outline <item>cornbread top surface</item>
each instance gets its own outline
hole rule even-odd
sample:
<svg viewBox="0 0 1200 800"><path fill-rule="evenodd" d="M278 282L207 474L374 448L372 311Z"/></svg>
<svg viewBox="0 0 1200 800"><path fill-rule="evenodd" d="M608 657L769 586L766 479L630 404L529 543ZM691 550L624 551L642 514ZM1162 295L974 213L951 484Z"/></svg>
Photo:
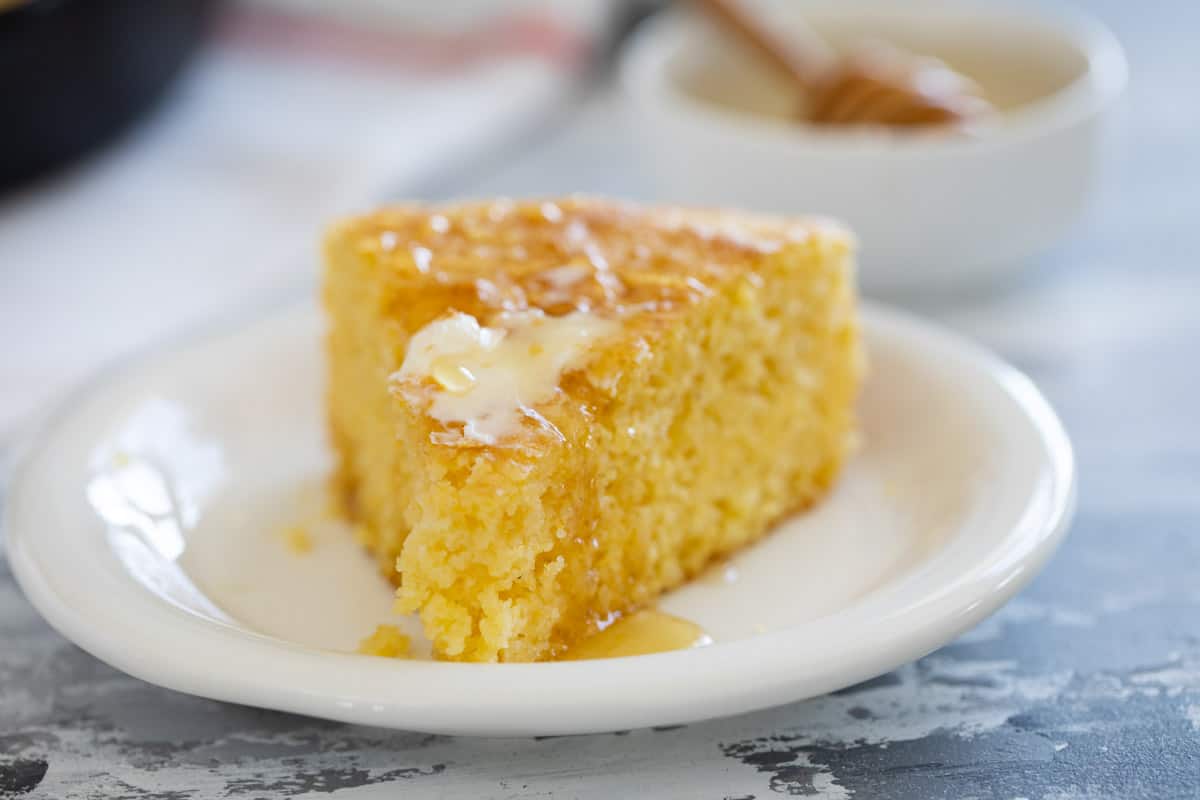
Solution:
<svg viewBox="0 0 1200 800"><path fill-rule="evenodd" d="M756 261L790 243L802 242L819 232L828 238L846 241L849 235L835 223L814 219L800 221L738 212L638 206L591 198L573 197L547 200L469 202L447 206L396 206L344 221L330 235L352 243L360 256L377 264L386 306L390 299L467 312L483 320L494 312L538 309L555 316L578 310L607 315L667 311L710 294L711 286L732 275L752 271Z"/></svg>
<svg viewBox="0 0 1200 800"><path fill-rule="evenodd" d="M469 202L450 206L398 206L344 221L331 230L326 244L362 263L372 309L406 340L391 379L391 392L435 424L428 437L434 445L525 447L565 440L555 409L570 406L583 413L617 394L628 367L650 355L657 334L667 329L680 312L740 282L750 295L762 285L758 271L769 260L795 248L848 248L850 236L836 224L820 220L793 220L728 211L639 206L589 198L573 197L549 200Z"/></svg>

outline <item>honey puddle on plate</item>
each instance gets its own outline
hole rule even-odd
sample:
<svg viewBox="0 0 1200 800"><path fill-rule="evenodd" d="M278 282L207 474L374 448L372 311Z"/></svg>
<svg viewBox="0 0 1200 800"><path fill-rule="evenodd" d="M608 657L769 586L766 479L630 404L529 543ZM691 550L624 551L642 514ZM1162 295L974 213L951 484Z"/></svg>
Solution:
<svg viewBox="0 0 1200 800"><path fill-rule="evenodd" d="M709 645L713 640L701 627L689 621L655 610L642 610L620 618L589 638L576 644L561 660L587 660L651 654ZM359 654L405 659L410 657L410 638L393 625L379 625L373 633L362 640L357 650Z"/></svg>
<svg viewBox="0 0 1200 800"><path fill-rule="evenodd" d="M594 635L574 645L561 660L586 660L650 654L701 646L709 644L713 641L702 628L692 622L655 610L641 610L620 618Z"/></svg>

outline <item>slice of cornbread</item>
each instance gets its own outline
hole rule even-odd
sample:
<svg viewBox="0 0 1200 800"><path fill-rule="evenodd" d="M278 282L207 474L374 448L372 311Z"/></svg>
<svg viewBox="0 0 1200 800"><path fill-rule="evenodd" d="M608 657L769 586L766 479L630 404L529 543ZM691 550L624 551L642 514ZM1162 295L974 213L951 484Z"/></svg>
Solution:
<svg viewBox="0 0 1200 800"><path fill-rule="evenodd" d="M828 489L848 451L860 367L849 237L831 223L674 208L650 208L575 198L558 201L391 208L335 225L325 239L324 301L329 317L329 419L339 461L336 483L363 539L398 586L398 608L419 613L438 657L472 661L527 661L557 657L614 616L646 604L719 558L762 536L777 518L810 504Z"/></svg>

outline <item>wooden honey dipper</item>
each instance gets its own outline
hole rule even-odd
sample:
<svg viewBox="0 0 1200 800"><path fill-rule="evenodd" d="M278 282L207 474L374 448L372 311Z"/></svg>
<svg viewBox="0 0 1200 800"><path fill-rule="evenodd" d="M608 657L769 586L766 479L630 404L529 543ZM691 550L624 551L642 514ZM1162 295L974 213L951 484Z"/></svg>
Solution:
<svg viewBox="0 0 1200 800"><path fill-rule="evenodd" d="M794 31L803 42L783 41L743 8L739 0L693 0L721 28L733 34L761 56L763 60L792 83L805 97L803 118L812 123L834 125L877 125L910 127L943 125L963 127L991 112L993 107L982 95L976 83L936 58L917 56L883 42L865 40L848 53L839 56L814 32L800 27Z"/></svg>

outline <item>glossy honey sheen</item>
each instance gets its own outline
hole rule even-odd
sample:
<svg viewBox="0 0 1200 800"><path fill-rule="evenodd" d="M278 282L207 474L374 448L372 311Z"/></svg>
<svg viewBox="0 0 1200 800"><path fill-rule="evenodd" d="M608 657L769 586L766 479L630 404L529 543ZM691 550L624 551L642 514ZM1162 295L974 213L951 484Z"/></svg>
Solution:
<svg viewBox="0 0 1200 800"><path fill-rule="evenodd" d="M707 645L712 641L704 629L692 622L657 610L640 610L618 619L603 630L573 646L562 660L588 660L652 654Z"/></svg>

